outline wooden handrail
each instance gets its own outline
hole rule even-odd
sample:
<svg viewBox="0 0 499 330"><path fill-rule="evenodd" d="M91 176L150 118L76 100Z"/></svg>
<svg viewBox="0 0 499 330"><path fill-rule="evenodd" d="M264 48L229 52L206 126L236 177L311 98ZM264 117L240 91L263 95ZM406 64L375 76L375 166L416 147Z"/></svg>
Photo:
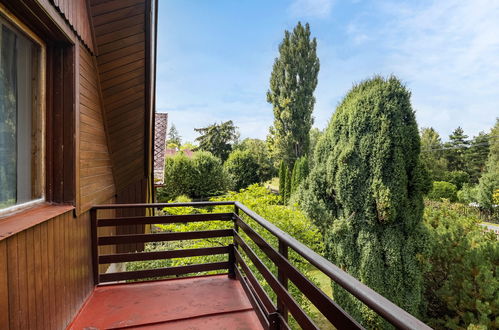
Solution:
<svg viewBox="0 0 499 330"><path fill-rule="evenodd" d="M306 246L238 201L213 202L114 204L98 205L91 209L92 250L95 282L124 280L184 274L219 269L228 269L229 276L239 278L263 325L272 328L286 328L288 310L302 327L309 329L317 328L288 292L287 283L290 279L316 307L336 326L348 328L363 328L355 320L311 282L287 260L288 249L291 248L307 261L397 328L402 329L432 329L425 324ZM227 246L173 251L140 252L134 253L98 256L98 245L197 239L234 236L234 243ZM97 228L101 226L116 226L140 223L154 224L161 223L185 223L197 221L218 221L234 220L234 228L192 232L139 234L98 237ZM228 261L208 264L203 264L119 273L98 274L99 263L149 260L200 255L214 255L216 254L229 254ZM104 209L147 208L153 209L177 207L207 207L233 204L235 213L214 213L187 215L132 217L98 219L96 211ZM277 307L272 303L240 253L239 249L246 254L277 296ZM265 253L276 266L278 271L277 277L270 271L238 233L240 227L264 254ZM279 244L278 251L268 243L247 223L242 220L243 213L277 238Z"/></svg>
<svg viewBox="0 0 499 330"><path fill-rule="evenodd" d="M262 217L241 203L236 201L235 206L279 239L281 240L305 259L342 287L396 327L402 329L431 329L430 327L389 300L376 292L317 253Z"/></svg>

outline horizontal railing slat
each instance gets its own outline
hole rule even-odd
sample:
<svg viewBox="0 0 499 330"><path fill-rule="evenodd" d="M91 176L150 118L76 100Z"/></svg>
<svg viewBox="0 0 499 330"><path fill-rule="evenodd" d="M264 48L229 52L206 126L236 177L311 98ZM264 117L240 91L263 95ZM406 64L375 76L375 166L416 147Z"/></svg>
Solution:
<svg viewBox="0 0 499 330"><path fill-rule="evenodd" d="M172 215L159 216L139 217L108 218L99 219L97 224L99 227L112 226L128 225L145 224L160 224L183 223L195 222L210 221L229 221L233 220L234 214L232 213L207 213L205 214Z"/></svg>
<svg viewBox="0 0 499 330"><path fill-rule="evenodd" d="M129 253L114 254L104 255L99 256L99 264L104 264L124 262L141 261L162 259L181 258L185 257L202 256L211 255L228 254L230 247L224 246L222 247L216 247L202 248L178 250L145 252Z"/></svg>
<svg viewBox="0 0 499 330"><path fill-rule="evenodd" d="M175 203L146 203L124 204L106 204L96 205L92 207L97 210L102 209L112 209L133 208L152 208L177 207L201 207L210 206L229 205L233 205L236 203L233 201L220 201L216 202L210 201L204 202L197 202Z"/></svg>
<svg viewBox="0 0 499 330"><path fill-rule="evenodd" d="M386 298L367 286L326 259L318 254L314 251L274 225L241 203L236 201L234 206L243 212L285 243L309 262L333 280L342 287L396 327L402 329L431 329L430 327L407 312Z"/></svg>
<svg viewBox="0 0 499 330"><path fill-rule="evenodd" d="M228 237L233 235L233 229L223 229L221 230L195 231L191 232L179 232L148 234L121 235L111 236L98 237L98 245L107 245L122 244L137 243L152 242L169 241L184 240L199 239L223 237Z"/></svg>
<svg viewBox="0 0 499 330"><path fill-rule="evenodd" d="M124 272L108 273L99 275L100 282L105 282L129 280L158 277L180 275L200 272L217 270L228 269L229 263L227 262L219 262L213 263L202 264L183 266L163 268L148 270L130 271Z"/></svg>
<svg viewBox="0 0 499 330"><path fill-rule="evenodd" d="M296 286L317 308L333 325L340 328L357 329L362 329L364 328L313 283L309 280L300 272L285 258L280 254L246 223L242 219L238 218L236 223L257 245L279 268L283 270L286 275Z"/></svg>
<svg viewBox="0 0 499 330"><path fill-rule="evenodd" d="M270 298L267 294L263 289L251 270L246 263L241 257L240 259L240 254L236 254L236 261L241 267L253 288L254 288L257 295L260 299L264 307L267 314L275 313L277 309Z"/></svg>
<svg viewBox="0 0 499 330"><path fill-rule="evenodd" d="M282 285L272 273L258 257L255 253L237 233L234 234L236 243L240 246L265 279L269 285L276 294L284 303L300 326L304 329L318 329L318 328L309 317L301 308L296 301ZM236 258L241 259L243 258L237 250L235 252Z"/></svg>

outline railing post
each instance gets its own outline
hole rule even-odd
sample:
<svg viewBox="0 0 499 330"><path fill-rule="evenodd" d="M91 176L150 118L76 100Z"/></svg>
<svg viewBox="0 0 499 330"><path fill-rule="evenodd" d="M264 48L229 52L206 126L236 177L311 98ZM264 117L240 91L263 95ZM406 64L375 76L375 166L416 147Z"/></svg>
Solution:
<svg viewBox="0 0 499 330"><path fill-rule="evenodd" d="M277 307L283 318L287 323L288 321L288 310L284 303L281 299L278 298L277 303ZM286 275L284 270L280 267L278 267L278 280L285 289L288 290L288 279ZM279 242L278 246L279 252L284 258L288 259L288 245L280 239L279 238Z"/></svg>
<svg viewBox="0 0 499 330"><path fill-rule="evenodd" d="M93 208L90 211L91 232L92 256L92 261L93 275L94 285L98 285L99 283L99 274L98 251L98 244L97 233L98 235L97 226L97 209Z"/></svg>
<svg viewBox="0 0 499 330"><path fill-rule="evenodd" d="M229 261L228 273L228 277L234 279L236 278L236 274L235 267L236 267L235 262L235 248L234 244L229 244L229 258L228 263Z"/></svg>

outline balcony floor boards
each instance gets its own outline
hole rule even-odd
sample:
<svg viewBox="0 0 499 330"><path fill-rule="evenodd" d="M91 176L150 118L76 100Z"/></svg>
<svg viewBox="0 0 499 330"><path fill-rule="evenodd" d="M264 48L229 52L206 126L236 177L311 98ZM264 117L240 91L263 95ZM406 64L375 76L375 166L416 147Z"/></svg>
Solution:
<svg viewBox="0 0 499 330"><path fill-rule="evenodd" d="M147 329L262 329L260 322L239 281L230 278L226 275L212 275L208 276L193 277L136 283L129 283L97 286L69 328L74 329L96 328L101 329L124 328Z"/></svg>

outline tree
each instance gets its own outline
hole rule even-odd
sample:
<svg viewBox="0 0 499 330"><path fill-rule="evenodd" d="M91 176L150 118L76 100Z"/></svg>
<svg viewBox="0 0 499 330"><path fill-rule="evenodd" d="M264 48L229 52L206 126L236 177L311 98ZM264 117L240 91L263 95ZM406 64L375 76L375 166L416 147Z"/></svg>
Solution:
<svg viewBox="0 0 499 330"><path fill-rule="evenodd" d="M410 313L418 317L423 313L423 289L422 270L417 257L426 247L426 232L422 222L424 174L420 159L420 139L414 112L410 102L410 93L396 77L384 78L377 76L353 87L337 108L323 136L319 141L314 156L314 166L305 183L301 198L301 206L321 229L326 244L326 256L329 260ZM333 282L333 295L336 302L350 313L367 328L385 328L385 322L338 285Z"/></svg>
<svg viewBox="0 0 499 330"><path fill-rule="evenodd" d="M251 152L255 157L259 166L257 171L259 182L263 182L269 180L276 174L276 170L273 164L273 161L269 152L267 143L263 140L246 138L234 147L237 150L247 150Z"/></svg>
<svg viewBox="0 0 499 330"><path fill-rule="evenodd" d="M446 149L445 153L448 163L448 170L453 171L464 170L466 169L465 160L466 149L467 149L469 145L468 136L464 134L464 130L460 127L457 127L452 133L449 137L449 142L445 143L444 145Z"/></svg>
<svg viewBox="0 0 499 330"><path fill-rule="evenodd" d="M493 200L494 193L499 187L499 118L497 118L495 125L491 131L490 136L490 148L488 157L485 168L485 172L480 179L478 190L478 202L482 208L493 211L494 207L494 198Z"/></svg>
<svg viewBox="0 0 499 330"><path fill-rule="evenodd" d="M252 184L259 182L259 178L258 174L259 166L256 156L249 150L235 150L230 154L228 158L224 164L224 167L228 174L230 178L232 183L233 189L238 190L245 188Z"/></svg>
<svg viewBox="0 0 499 330"><path fill-rule="evenodd" d="M282 159L290 168L296 159L304 155L308 154L310 141L309 132L313 123L312 113L315 101L313 94L317 84L317 78L319 70L319 60L316 54L317 40L310 38L310 28L308 23L304 26L299 22L292 32L285 31L284 39L279 46L279 57L275 59L270 80L270 88L267 93L267 101L273 105L274 121L273 125L270 129L270 133L278 159Z"/></svg>
<svg viewBox="0 0 499 330"><path fill-rule="evenodd" d="M430 237L428 241L430 249L420 257L425 266L425 295L427 303L427 317L425 321L435 329L497 329L497 315L499 315L499 281L497 281L497 266L499 259L499 252L496 235L492 232L485 232L484 227L479 225L480 219L468 215L464 215L449 203L445 202L425 207L425 225L428 230Z"/></svg>
<svg viewBox="0 0 499 330"><path fill-rule="evenodd" d="M420 158L423 165L425 166L432 181L442 180L446 172L447 168L447 160L443 156L443 145L440 137L437 131L430 127L428 128L423 128L420 130L421 142L421 151Z"/></svg>
<svg viewBox="0 0 499 330"><path fill-rule="evenodd" d="M232 145L237 142L239 135L237 128L231 120L217 124L215 123L204 128L196 128L195 131L201 135L195 139L199 144L197 149L207 151L224 161L226 160L232 150Z"/></svg>
<svg viewBox="0 0 499 330"><path fill-rule="evenodd" d="M167 144L174 144L178 147L182 146L181 145L181 137L178 132L174 124L173 123L168 133L168 137Z"/></svg>
<svg viewBox="0 0 499 330"><path fill-rule="evenodd" d="M292 172L291 193L292 194L294 194L297 190L299 186L306 178L308 174L308 159L305 155L296 161Z"/></svg>
<svg viewBox="0 0 499 330"><path fill-rule="evenodd" d="M286 166L283 160L280 162L279 171L279 191L280 195L284 198L286 186Z"/></svg>
<svg viewBox="0 0 499 330"><path fill-rule="evenodd" d="M469 147L466 151L464 156L466 165L466 171L470 177L470 182L474 184L478 183L481 176L485 169L485 164L487 160L489 152L489 134L483 133L485 132L481 132L471 140Z"/></svg>

